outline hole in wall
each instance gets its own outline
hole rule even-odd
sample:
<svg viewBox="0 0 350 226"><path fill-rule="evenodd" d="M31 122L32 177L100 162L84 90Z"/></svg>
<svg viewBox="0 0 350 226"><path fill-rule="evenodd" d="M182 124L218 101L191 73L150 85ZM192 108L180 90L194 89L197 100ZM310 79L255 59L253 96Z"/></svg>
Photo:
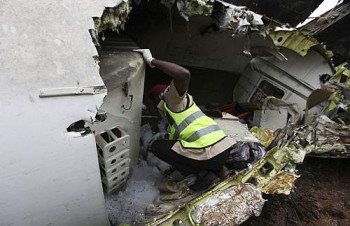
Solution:
<svg viewBox="0 0 350 226"><path fill-rule="evenodd" d="M84 120L80 120L76 122L75 122L68 126L67 131L68 132L77 132L81 134L83 136L87 135L91 133L92 133L91 128L88 126L87 125L85 121Z"/></svg>

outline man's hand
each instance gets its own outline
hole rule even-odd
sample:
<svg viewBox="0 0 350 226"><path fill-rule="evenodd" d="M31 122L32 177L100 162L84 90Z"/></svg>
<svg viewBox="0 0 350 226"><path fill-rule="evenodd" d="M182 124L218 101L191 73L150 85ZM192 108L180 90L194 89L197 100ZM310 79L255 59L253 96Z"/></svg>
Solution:
<svg viewBox="0 0 350 226"><path fill-rule="evenodd" d="M135 49L132 51L138 52L142 54L144 59L149 66L153 68L156 66L152 65L152 63L151 63L154 58L153 58L150 50L148 49Z"/></svg>
<svg viewBox="0 0 350 226"><path fill-rule="evenodd" d="M174 84L180 96L184 95L187 91L189 84L191 75L189 71L185 68L179 65L169 62L153 58L151 53L149 49L136 49L132 51L142 53L144 59L149 66L153 68L155 67L159 69L172 78L174 82Z"/></svg>

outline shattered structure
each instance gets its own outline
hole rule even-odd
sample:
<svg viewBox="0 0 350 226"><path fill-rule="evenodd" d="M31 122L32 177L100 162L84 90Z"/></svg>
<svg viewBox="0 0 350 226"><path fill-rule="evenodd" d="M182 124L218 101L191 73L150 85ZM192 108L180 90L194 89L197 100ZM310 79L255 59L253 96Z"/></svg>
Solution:
<svg viewBox="0 0 350 226"><path fill-rule="evenodd" d="M348 26L349 2L345 1L307 26L296 29L296 25L305 19L320 4L321 0L305 1L253 0L249 1L189 0L121 0L98 3L91 1L78 4L67 1L5 1L0 11L2 21L0 46L3 90L1 97L7 117L3 118L2 143L5 157L1 159L1 221L7 225L110 225L104 206L104 196L121 190L128 179L129 173L143 155L139 143L141 126L145 119L158 123L156 116L147 107L146 90L154 84L168 82L161 79L158 71L149 71L139 54L131 51L136 48L150 48L154 56L189 67L192 74L191 92L201 107L209 112L229 112L216 120L228 134L244 144L246 149L264 148L266 155L241 171L231 172L230 176L203 193L188 193L177 201L150 204L141 225L239 225L253 215L259 216L264 204L263 194L290 194L297 178L296 165L302 163L306 155L321 157L350 158L349 95L350 91L349 55L349 28L337 33L331 29L338 25ZM281 123L275 123L276 115L280 116ZM334 35L344 36L334 41Z"/></svg>
<svg viewBox="0 0 350 226"><path fill-rule="evenodd" d="M288 94L283 87L282 96L266 95L267 89L256 89L254 101L262 102L262 109L257 108L253 110L263 110L280 111L284 107L287 121L274 132L263 132L255 126L254 134L268 135L259 140L266 146L267 154L248 169L233 175L210 190L202 194L192 194L186 190L186 184L194 181L190 177L174 187L158 187L161 190L174 192L162 198L164 202L152 204L146 213L146 225L217 225L239 225L253 215L259 216L264 203L260 192L268 194L291 194L295 181L300 175L296 175L296 164L301 164L307 154L333 153L332 156L345 156L348 145L348 127L317 121L329 104L338 106L340 98L331 95L334 91L321 91L326 85L320 88L318 75L327 74L334 75L332 80L339 82L339 74L347 74L346 70L334 69L331 61L333 54L326 46L310 35L306 35L303 31L251 11L245 6L235 6L222 1L187 0L169 1L162 0L149 3L154 9L144 11L144 2L130 2L130 7L123 6L124 12L114 14L117 10L106 9L101 19L95 19L96 30L101 36L101 31L107 31L99 41L97 48L103 51L118 51L118 48L127 46L116 46L119 42L109 34L107 28L121 32L120 38L126 35L137 41L140 46L150 48L159 56L188 66L216 68L242 74L243 68L233 67L223 60L223 56L235 57L250 70L260 73L272 84L278 80L278 73L285 75L283 86L292 91ZM244 43L243 48L234 49L231 53L211 55L212 63L207 62L208 58L201 57L207 52L198 50L206 37L224 36L228 34L238 42ZM288 62L308 61L314 62L313 67L318 69L307 73L304 77L300 77L301 71L287 68ZM311 96L314 90L324 93L313 101ZM173 200L175 196L179 200L171 204L165 200ZM184 33L190 33L190 39L184 40ZM167 10L162 14L160 8L164 6ZM160 23L158 17L168 18ZM230 46L228 39L224 38L226 46ZM295 68L304 67L303 63L299 63ZM294 82L297 88L291 86L288 82ZM150 17L138 17L137 13ZM131 8L136 11L127 15ZM115 20L121 24L110 23ZM244 94L239 101L244 101ZM198 28L201 37L197 36ZM215 48L223 48L216 44ZM220 126L225 127L227 121ZM233 132L233 137L239 134ZM220 58L220 63L215 63ZM150 12L156 15L150 16Z"/></svg>

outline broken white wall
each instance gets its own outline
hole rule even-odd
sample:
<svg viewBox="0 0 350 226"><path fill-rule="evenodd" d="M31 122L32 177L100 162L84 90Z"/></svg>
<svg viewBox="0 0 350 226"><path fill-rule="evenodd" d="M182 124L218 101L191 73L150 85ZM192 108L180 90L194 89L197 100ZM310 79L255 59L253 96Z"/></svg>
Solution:
<svg viewBox="0 0 350 226"><path fill-rule="evenodd" d="M39 98L39 90L45 88L88 86L103 85L92 56L97 54L87 30L93 28L92 16L101 16L104 6L114 6L116 2L84 0L86 1L53 0L41 1L1 0L0 15L0 71L0 82L1 86L0 97L2 116L0 120L1 125L0 138L1 150L0 167L0 213L1 225L61 225L77 226L86 225L108 225L99 173L94 136L90 134L83 137L76 133L70 133L65 130L70 124L81 119L88 119L94 116L97 108L101 105L105 94Z"/></svg>
<svg viewBox="0 0 350 226"><path fill-rule="evenodd" d="M136 165L138 161L140 148L139 142L140 140L142 105L144 88L145 72L145 64L141 54L134 52L111 52L102 54L100 58L101 76L108 90L108 94L104 100L104 102L101 107L101 110L107 113L107 117L106 121L94 123L91 127L97 134L101 133L107 129L116 126L126 132L130 137L130 152L131 166ZM123 88L123 84L127 84L127 88Z"/></svg>

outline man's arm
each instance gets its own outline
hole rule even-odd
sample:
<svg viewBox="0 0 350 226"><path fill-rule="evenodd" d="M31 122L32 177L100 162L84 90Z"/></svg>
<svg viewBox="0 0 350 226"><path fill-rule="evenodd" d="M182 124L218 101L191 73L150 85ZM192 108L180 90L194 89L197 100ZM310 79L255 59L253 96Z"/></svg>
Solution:
<svg viewBox="0 0 350 226"><path fill-rule="evenodd" d="M188 89L191 75L189 71L181 66L173 63L160 60L153 58L151 53L149 49L136 49L138 50L134 50L134 51L142 53L144 59L150 67L156 67L172 78L177 91L182 96Z"/></svg>
<svg viewBox="0 0 350 226"><path fill-rule="evenodd" d="M182 96L188 89L191 75L189 71L185 68L179 65L173 63L160 60L154 58L151 62L152 65L161 70L166 74L172 77L175 86L180 96Z"/></svg>

